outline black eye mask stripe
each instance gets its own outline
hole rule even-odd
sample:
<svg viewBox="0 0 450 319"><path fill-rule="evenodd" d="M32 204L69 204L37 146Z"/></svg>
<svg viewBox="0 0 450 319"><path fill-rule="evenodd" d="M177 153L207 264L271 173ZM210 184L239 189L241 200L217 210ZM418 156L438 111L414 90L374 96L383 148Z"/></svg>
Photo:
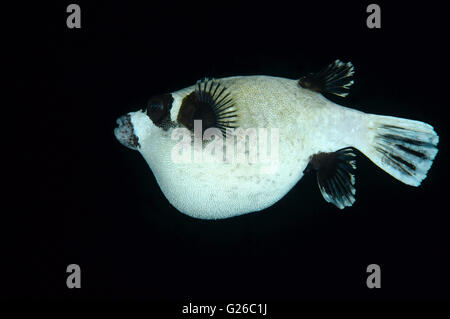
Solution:
<svg viewBox="0 0 450 319"><path fill-rule="evenodd" d="M160 127L166 129L171 125L170 113L172 106L174 100L171 94L163 94L161 95L155 96L150 99L148 103L146 112L149 117L155 125Z"/></svg>

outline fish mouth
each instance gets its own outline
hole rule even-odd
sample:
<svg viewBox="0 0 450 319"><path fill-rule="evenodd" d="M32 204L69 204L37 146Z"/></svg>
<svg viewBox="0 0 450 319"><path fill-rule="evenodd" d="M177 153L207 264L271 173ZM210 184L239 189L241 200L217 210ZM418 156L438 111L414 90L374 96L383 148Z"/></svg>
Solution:
<svg viewBox="0 0 450 319"><path fill-rule="evenodd" d="M122 116L116 120L118 127L114 129L114 134L116 138L120 143L126 147L131 149L136 150L140 148L139 139L134 133L134 128L131 122L131 118L129 114Z"/></svg>

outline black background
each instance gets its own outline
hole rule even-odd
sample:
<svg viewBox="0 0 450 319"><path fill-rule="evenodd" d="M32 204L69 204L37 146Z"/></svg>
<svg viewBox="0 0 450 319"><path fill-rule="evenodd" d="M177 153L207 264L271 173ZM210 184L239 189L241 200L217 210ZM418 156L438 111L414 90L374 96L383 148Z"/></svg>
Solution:
<svg viewBox="0 0 450 319"><path fill-rule="evenodd" d="M381 7L382 29L367 29L366 24L368 2L353 4L336 2L305 3L235 4L223 2L213 4L139 3L81 2L82 29L66 28L66 2L46 6L44 16L39 16L38 37L29 40L32 59L27 60L34 92L40 92L32 106L35 139L26 150L37 166L33 173L33 218L26 223L34 230L26 241L32 249L20 253L27 261L29 277L11 276L17 280L7 295L36 298L136 298L183 303L200 301L223 302L319 299L441 299L449 297L448 269L449 215L447 203L448 155L448 120L448 36L443 8L436 4L416 5L412 2L397 4L377 2ZM306 176L278 203L260 212L218 221L197 220L181 214L165 199L145 161L138 153L122 147L114 138L115 119L124 114L143 107L151 95L174 91L190 85L203 76L266 75L294 78L320 69L336 59L353 62L356 69L355 84L347 99L329 98L365 112L410 118L430 123L440 136L439 152L426 179L419 188L407 186L389 176L363 156L358 157L357 199L353 207L341 211L324 201L312 175ZM68 290L65 285L67 264L78 263L82 271L82 289ZM374 262L382 267L381 289L368 289L366 267ZM24 90L20 78L16 83L19 90Z"/></svg>

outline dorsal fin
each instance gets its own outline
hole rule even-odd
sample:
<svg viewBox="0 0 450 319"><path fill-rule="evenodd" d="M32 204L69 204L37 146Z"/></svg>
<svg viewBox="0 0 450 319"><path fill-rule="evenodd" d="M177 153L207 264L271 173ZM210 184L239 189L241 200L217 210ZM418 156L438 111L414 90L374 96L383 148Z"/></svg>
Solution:
<svg viewBox="0 0 450 319"><path fill-rule="evenodd" d="M356 168L355 154L352 148L345 148L334 152L321 152L311 156L309 165L305 171L309 171L312 169L316 171L318 185L324 199L341 209L351 206L356 201L354 196L356 192L354 185L355 181L354 173Z"/></svg>
<svg viewBox="0 0 450 319"><path fill-rule="evenodd" d="M354 68L351 62L345 63L339 60L337 60L319 72L310 74L302 77L299 80L299 85L304 88L323 93L329 93L344 97L348 95L349 87L355 82L351 79L354 74Z"/></svg>

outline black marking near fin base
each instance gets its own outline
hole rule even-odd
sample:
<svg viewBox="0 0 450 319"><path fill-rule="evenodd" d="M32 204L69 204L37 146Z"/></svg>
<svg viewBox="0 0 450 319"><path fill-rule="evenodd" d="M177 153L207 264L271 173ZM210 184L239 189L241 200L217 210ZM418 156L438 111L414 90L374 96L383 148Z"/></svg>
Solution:
<svg viewBox="0 0 450 319"><path fill-rule="evenodd" d="M317 180L319 188L325 200L333 204L341 209L351 206L356 201L354 196L356 192L354 185L355 181L354 173L356 168L356 155L352 148L345 148L334 152L322 152L312 155L306 171L315 170L317 174Z"/></svg>
<svg viewBox="0 0 450 319"><path fill-rule="evenodd" d="M231 97L230 92L219 82L212 79L203 79L198 81L195 91L185 97L182 102L179 113L177 117L177 121L185 126L192 131L194 128L194 120L202 120L202 132L211 127L215 127L221 130L225 137L227 128L235 128L237 114L234 106L234 102Z"/></svg>
<svg viewBox="0 0 450 319"><path fill-rule="evenodd" d="M351 62L344 63L338 59L320 72L301 77L299 80L299 85L304 88L323 93L329 93L344 97L348 96L348 91L350 87L354 82L351 78L354 73L354 68Z"/></svg>

